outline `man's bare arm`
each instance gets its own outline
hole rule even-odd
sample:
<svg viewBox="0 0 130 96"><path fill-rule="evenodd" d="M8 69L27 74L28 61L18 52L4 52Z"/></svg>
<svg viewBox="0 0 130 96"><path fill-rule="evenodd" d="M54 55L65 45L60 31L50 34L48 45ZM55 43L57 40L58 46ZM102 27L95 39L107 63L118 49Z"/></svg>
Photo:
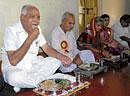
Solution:
<svg viewBox="0 0 130 96"><path fill-rule="evenodd" d="M24 42L20 48L14 51L13 50L11 51L7 51L8 56L10 63L11 64L15 66L18 64L16 63L19 63L23 58L29 49L33 41L36 39L39 34L39 29L37 28L34 29L30 31L32 32L28 32L28 36L26 40Z"/></svg>
<svg viewBox="0 0 130 96"><path fill-rule="evenodd" d="M23 44L18 50L14 51L7 51L8 57L11 64L15 66L15 64L16 66L18 62L19 63L23 58L27 52L30 47L31 43L32 45L32 40L29 38L27 38Z"/></svg>
<svg viewBox="0 0 130 96"><path fill-rule="evenodd" d="M52 57L59 59L64 65L65 66L69 66L67 65L71 64L72 60L68 57L58 52L53 48L51 47L46 43L43 47L42 45L42 48L46 54Z"/></svg>

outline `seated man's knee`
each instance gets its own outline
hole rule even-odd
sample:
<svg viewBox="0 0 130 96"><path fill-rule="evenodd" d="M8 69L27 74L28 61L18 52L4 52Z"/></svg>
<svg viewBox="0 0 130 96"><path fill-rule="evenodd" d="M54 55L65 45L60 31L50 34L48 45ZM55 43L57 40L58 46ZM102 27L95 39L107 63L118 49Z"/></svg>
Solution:
<svg viewBox="0 0 130 96"><path fill-rule="evenodd" d="M55 67L57 65L59 68L61 64L61 61L55 58L51 57L47 57L50 62L52 62L51 65L54 64Z"/></svg>
<svg viewBox="0 0 130 96"><path fill-rule="evenodd" d="M6 78L7 78L7 81L10 85L15 86L19 85L20 84L25 80L22 80L26 78L22 78L25 76L20 72L9 72Z"/></svg>

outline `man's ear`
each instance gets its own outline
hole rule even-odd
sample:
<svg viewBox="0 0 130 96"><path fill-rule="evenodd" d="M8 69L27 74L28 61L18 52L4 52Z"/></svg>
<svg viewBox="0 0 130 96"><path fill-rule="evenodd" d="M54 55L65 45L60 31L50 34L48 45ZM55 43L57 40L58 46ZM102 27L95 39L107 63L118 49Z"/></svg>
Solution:
<svg viewBox="0 0 130 96"><path fill-rule="evenodd" d="M24 16L22 15L21 15L20 18L22 21Z"/></svg>

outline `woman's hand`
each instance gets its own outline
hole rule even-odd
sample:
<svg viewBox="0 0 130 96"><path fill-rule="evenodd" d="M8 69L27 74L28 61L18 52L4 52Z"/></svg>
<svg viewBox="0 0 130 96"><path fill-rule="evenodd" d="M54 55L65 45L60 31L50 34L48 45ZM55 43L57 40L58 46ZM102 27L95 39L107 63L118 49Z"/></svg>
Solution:
<svg viewBox="0 0 130 96"><path fill-rule="evenodd" d="M111 55L108 51L104 50L102 52L103 56L104 56L109 59L112 57L112 53Z"/></svg>
<svg viewBox="0 0 130 96"><path fill-rule="evenodd" d="M114 40L110 43L110 47L117 48L118 47L118 43Z"/></svg>

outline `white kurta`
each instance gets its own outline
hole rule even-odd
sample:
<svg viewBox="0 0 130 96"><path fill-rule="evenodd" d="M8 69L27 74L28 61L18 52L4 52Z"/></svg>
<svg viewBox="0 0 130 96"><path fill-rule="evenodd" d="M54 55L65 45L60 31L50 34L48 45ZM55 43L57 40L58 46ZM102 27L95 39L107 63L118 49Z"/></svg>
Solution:
<svg viewBox="0 0 130 96"><path fill-rule="evenodd" d="M56 27L52 32L52 36L51 40L52 38L51 43L52 47L61 53L62 53L68 56L73 59L79 52L80 57L83 62L83 63L94 62L95 62L95 59L93 54L90 50L86 50L80 51L77 49L76 41L73 31L65 32L67 33L63 32L63 31L60 26ZM64 72L70 72L76 68L76 64L72 64L68 67L64 67L63 64L60 68L61 71ZM65 42L67 43L62 43Z"/></svg>
<svg viewBox="0 0 130 96"><path fill-rule="evenodd" d="M129 29L128 27L122 27L120 23L121 22L116 22L118 23L115 23L112 27L114 34L114 39L116 40L124 46L128 48L129 48L128 43L127 42L120 39L120 36L125 36L130 38L130 34Z"/></svg>
<svg viewBox="0 0 130 96"><path fill-rule="evenodd" d="M2 48L6 51L2 54L2 71L5 81L11 85L16 87L25 88L32 88L37 86L38 84L49 76L54 74L54 72L58 69L61 64L62 63L58 60L54 58L50 57L45 58L38 56L37 56L39 48L45 44L46 44L46 41L41 32L41 30L39 26L40 33L37 39L34 41L33 42L28 51L24 57L16 66L12 66L9 61L7 54L7 51L11 51L16 50L21 46L26 39L28 35L23 28L21 22L19 21L18 23L14 24L14 25L7 28L4 35L4 48Z"/></svg>

